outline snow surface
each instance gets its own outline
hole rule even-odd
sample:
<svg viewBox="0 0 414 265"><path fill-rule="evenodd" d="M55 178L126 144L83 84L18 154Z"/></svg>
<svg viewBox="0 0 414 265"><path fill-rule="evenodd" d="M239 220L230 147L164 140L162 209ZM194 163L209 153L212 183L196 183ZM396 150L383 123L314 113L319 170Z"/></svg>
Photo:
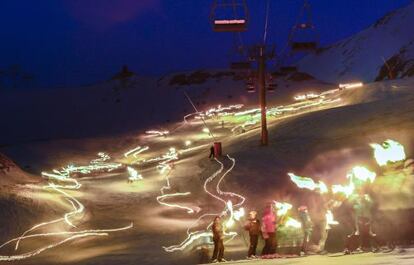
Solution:
<svg viewBox="0 0 414 265"><path fill-rule="evenodd" d="M413 264L414 260L414 249L398 249L390 253L370 253L351 255L330 257L326 256L312 256L297 258L293 258L270 260L260 260L237 262L227 262L224 264L236 264L257 265L255 264L274 265L272 264L282 265L295 264L300 265L304 264L309 265L335 265L340 264L353 265L368 264L373 265L394 264L409 265Z"/></svg>
<svg viewBox="0 0 414 265"><path fill-rule="evenodd" d="M33 258L19 262L19 264L54 264L58 263L79 264L193 264L198 263L198 253L189 249L184 252L166 253L161 247L179 243L184 239L186 229L200 215L207 212L220 212L223 207L204 192L203 183L219 167L217 163L208 159L208 147L211 141L208 135L200 134L204 125L200 123L183 124L180 117L177 123L164 124L160 127L168 129L173 133L167 137L149 137L139 132L77 139L61 139L7 146L1 151L14 158L17 162L30 165L38 173L73 163L84 163L93 159L98 151L108 152L116 161L125 162L123 152L139 145L150 145L149 153L143 153L143 159L161 155L173 145L180 150L185 148L184 143L185 139L192 139L194 146L202 146L191 151L183 152L170 177L172 192L191 192L190 196L170 201L198 209L194 215L158 204L155 198L166 181L158 172L154 165L138 169L145 179L132 185L127 183L128 174L102 175L80 180L83 188L72 193L85 204L86 214L80 228L85 229L114 227L134 222L134 229L112 234L105 238L91 238L64 245ZM368 144L391 138L405 144L408 157L413 157L412 145L414 126L414 103L413 78L404 80L377 82L356 89L340 91L341 103L283 117L269 119L270 146L266 148L258 146L260 130L253 129L239 135L232 134L230 130L233 125L227 123L223 129L220 122L213 119L208 122L216 136L222 141L224 151L236 159L236 166L223 182L222 190L238 192L247 198L245 209L255 209L261 212L262 206L271 200L288 201L296 206L306 201L316 222L319 211L320 200L309 192L299 190L289 182L286 173L292 171L331 183L343 181L347 172L356 162L373 166L372 151ZM10 215L5 213L4 218L23 218L33 224L59 216L67 208L59 197L42 190L40 185L31 185L4 191L4 194L14 194L16 202L28 197L34 199L37 205L49 206L50 210L32 210L28 213ZM383 197L384 209L393 208L392 204L386 204L388 195L400 195L401 201L397 209L411 209L413 201L411 178L407 185L408 191L391 190ZM238 237L226 246L226 259L240 259L245 256L246 246L242 237ZM314 257L300 259L269 261L264 262L327 262L348 261L352 264L356 258L352 257L336 258ZM386 261L400 261L397 253L393 255L377 254L366 254L355 256L363 258L364 264L376 264L378 257L387 257ZM411 219L405 219L396 225L401 236L410 235ZM1 241L17 235L30 225L9 228ZM341 238L350 231L344 230L335 231L337 248L341 249ZM44 244L48 240L34 240L24 244L27 249ZM346 227L347 213L337 212L336 217ZM230 167L230 160L222 158L225 168ZM302 87L311 87L317 83L302 83ZM208 187L213 190L217 182L211 182ZM407 255L403 262L412 257ZM24 218L32 215L36 217Z"/></svg>
<svg viewBox="0 0 414 265"><path fill-rule="evenodd" d="M127 132L144 130L150 127L164 126L182 119L184 115L195 112L193 108L184 95L185 90L199 109L205 109L218 104L235 104L256 105L258 100L258 93L246 93L244 81L227 75L230 70L210 70L173 74L160 78L143 77L135 76L128 81L128 86L124 87L120 82L112 80L91 86L75 88L42 90L38 91L0 91L0 109L1 117L0 146L21 144L27 142L40 141L49 141L53 139L70 139L113 135ZM310 88L317 92L332 88L332 85L314 80L307 82L294 82L282 80L276 93L269 93L268 98L269 102L285 102L297 93ZM188 84L179 84L172 82L175 76L185 75L190 76L199 76L200 72L203 77L200 82Z"/></svg>

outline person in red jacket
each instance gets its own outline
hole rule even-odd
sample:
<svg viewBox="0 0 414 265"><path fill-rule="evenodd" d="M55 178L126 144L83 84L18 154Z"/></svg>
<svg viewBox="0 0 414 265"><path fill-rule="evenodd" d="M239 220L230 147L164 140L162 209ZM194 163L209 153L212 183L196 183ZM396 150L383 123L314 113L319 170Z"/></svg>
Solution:
<svg viewBox="0 0 414 265"><path fill-rule="evenodd" d="M260 231L261 229L260 222L257 217L257 212L252 210L249 214L249 218L247 222L245 224L245 230L249 232L250 244L248 252L248 258L255 258L256 256L256 252Z"/></svg>
<svg viewBox="0 0 414 265"><path fill-rule="evenodd" d="M276 227L276 217L274 213L273 212L272 205L270 204L266 206L263 217L262 218L262 224L261 228L263 237L265 240L265 245L262 251L262 256L274 254L276 253L276 239L275 235Z"/></svg>

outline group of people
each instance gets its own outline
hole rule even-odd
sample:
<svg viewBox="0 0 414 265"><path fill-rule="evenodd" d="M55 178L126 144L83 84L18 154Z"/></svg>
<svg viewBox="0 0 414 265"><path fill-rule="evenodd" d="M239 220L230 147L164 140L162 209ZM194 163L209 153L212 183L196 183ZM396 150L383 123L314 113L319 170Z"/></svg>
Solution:
<svg viewBox="0 0 414 265"><path fill-rule="evenodd" d="M263 238L264 244L261 254L262 257L272 256L276 254L277 244L276 236L277 220L276 215L271 204L270 204L265 207L263 215L260 221L256 211L252 211L250 212L247 220L244 225L244 229L249 233L249 247L247 255L248 259L258 258L257 253L257 249L259 238ZM224 255L224 227L219 216L215 216L212 227L214 247L212 262L221 262L225 261L223 257ZM302 225L304 228L304 239L302 247L302 251L306 251L307 245L309 241L311 229L311 223L309 215L308 215L306 206L303 206L298 209L300 213Z"/></svg>
<svg viewBox="0 0 414 265"><path fill-rule="evenodd" d="M247 254L248 259L258 258L257 253L257 248L260 237L264 240L264 245L260 255L263 259L276 256L277 242L276 234L277 228L277 223L284 220L277 220L277 216L273 209L273 206L270 204L265 207L262 218L260 220L256 211L251 211L246 222L244 224L244 229L249 233L249 246ZM359 248L367 248L371 245L370 241L376 242L376 235L372 232L371 219L364 213L369 212L370 199L365 195L356 202L352 203L354 210L352 215L355 219L355 231L345 239L345 255ZM212 258L212 262L221 262L225 261L223 257L224 255L224 228L220 216L216 216L213 222L212 228L214 245L214 249ZM303 239L301 247L300 245L301 254L308 254L309 244L313 230L313 224L307 206L300 206L298 209L298 217L301 225ZM327 253L324 249L330 227L327 222L321 236L319 244L319 253Z"/></svg>

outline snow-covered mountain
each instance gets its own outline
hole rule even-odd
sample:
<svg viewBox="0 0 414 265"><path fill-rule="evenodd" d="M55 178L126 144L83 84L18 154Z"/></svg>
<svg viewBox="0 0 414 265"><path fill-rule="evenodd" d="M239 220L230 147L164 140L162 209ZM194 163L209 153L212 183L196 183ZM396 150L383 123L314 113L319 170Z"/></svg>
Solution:
<svg viewBox="0 0 414 265"><path fill-rule="evenodd" d="M393 68L395 60L399 70L395 73L394 77L403 77L412 75L413 72L409 70L413 63L408 62L414 58L414 52L408 52L413 51L414 33L414 1L407 6L389 13L368 28L352 36L320 50L314 54L308 56L302 59L298 66L300 70L311 74L321 80L332 82L339 82L355 80L372 81L379 79L383 79L384 73L380 73L387 67ZM388 60L388 66L384 64Z"/></svg>

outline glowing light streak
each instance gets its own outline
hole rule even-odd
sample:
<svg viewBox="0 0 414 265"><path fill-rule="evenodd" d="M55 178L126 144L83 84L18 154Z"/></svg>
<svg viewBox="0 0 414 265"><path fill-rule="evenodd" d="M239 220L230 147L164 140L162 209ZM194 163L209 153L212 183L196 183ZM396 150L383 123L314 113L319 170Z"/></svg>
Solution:
<svg viewBox="0 0 414 265"><path fill-rule="evenodd" d="M130 150L125 153L124 152L124 157L126 158L131 155L135 158L137 158L139 154L149 149L149 147L147 146L144 147L138 146L135 148Z"/></svg>
<svg viewBox="0 0 414 265"><path fill-rule="evenodd" d="M171 190L171 184L170 186L169 176L171 172L172 168L170 165L171 161L178 160L178 155L175 148L171 147L168 152L160 157L146 161L160 161L157 166L157 168L161 174L164 174L167 170L168 172L165 177L166 183L160 190L161 195L156 197L157 202L162 205L173 208L177 208L185 210L190 214L194 213L194 210L192 208L172 203L167 203L163 201L175 197L180 197L187 196L191 194L190 192L178 193L164 194L165 190Z"/></svg>
<svg viewBox="0 0 414 265"><path fill-rule="evenodd" d="M233 226L235 222L234 223L234 218L233 207L232 203L229 199L226 204L227 204L227 208L230 213L230 217L229 218L225 224L226 227L229 228Z"/></svg>
<svg viewBox="0 0 414 265"><path fill-rule="evenodd" d="M287 217L287 219L285 223L285 226L290 227L297 228L301 228L302 226L302 224L298 221L290 217Z"/></svg>
<svg viewBox="0 0 414 265"><path fill-rule="evenodd" d="M278 211L276 213L278 217L286 215L291 208L292 210L292 205L288 203L284 202L280 202L274 201L274 204L277 210Z"/></svg>
<svg viewBox="0 0 414 265"><path fill-rule="evenodd" d="M167 136L170 132L167 130L162 131L156 130L149 130L145 132L147 134L153 136Z"/></svg>
<svg viewBox="0 0 414 265"><path fill-rule="evenodd" d="M294 96L294 100L297 101L302 101L310 99L314 99L320 97L321 97L321 95L313 93L306 93L308 94L303 94Z"/></svg>
<svg viewBox="0 0 414 265"><path fill-rule="evenodd" d="M234 223L234 219L237 220L243 216L244 216L244 207L234 211L233 207L237 205L241 205L245 200L243 196L234 193L226 192L221 191L220 186L221 182L224 177L220 178L216 186L216 192L220 195L228 195L232 197L238 197L242 201L235 205L234 206L231 200L227 201L209 191L206 186L210 183L219 175L224 171L224 164L219 161L220 160L214 159L221 167L216 171L208 178L205 180L203 188L206 193L212 197L224 203L226 209L219 215L222 216L227 215L227 212L230 212L230 217L225 224L226 227L231 227ZM209 240L212 236L211 231L208 231L213 223L211 221L204 230L191 232L191 228L195 227L203 218L210 216L216 216L219 214L214 214L208 213L200 216L187 230L187 236L180 244L162 248L167 252L183 251L190 246L197 240L204 237ZM226 242L233 240L238 234L235 232L228 232L224 231L224 235L227 237L230 237ZM235 160L229 156L226 156L232 161L232 165L223 175L225 176L233 169L235 164Z"/></svg>
<svg viewBox="0 0 414 265"><path fill-rule="evenodd" d="M406 156L404 148L405 147L398 142L390 139L389 139L380 144L373 143L369 145L374 149L374 156L378 165L381 166L385 166L389 162L393 163L406 160Z"/></svg>
<svg viewBox="0 0 414 265"><path fill-rule="evenodd" d="M219 117L233 115L235 109L236 110L243 108L245 106L242 104L237 104L235 105L231 105L223 107L220 104L216 107L211 108L206 111L202 112L198 112L185 115L184 118L184 122L188 124L188 119L193 116L195 120L196 119L204 119L211 118L217 116L221 116Z"/></svg>
<svg viewBox="0 0 414 265"><path fill-rule="evenodd" d="M357 166L353 168L349 174L348 172L347 178L351 180L350 181L354 182L355 179L363 182L367 182L368 181L372 183L374 182L376 177L376 173L374 172L369 171L367 168L361 166Z"/></svg>
<svg viewBox="0 0 414 265"><path fill-rule="evenodd" d="M35 230L59 222L64 222L70 226L76 228L72 220L75 216L79 216L83 213L85 209L84 205L73 196L64 191L64 189L77 190L82 186L77 180L70 177L74 172L89 173L103 168L108 169L118 168L121 164L114 165L106 162L110 159L109 155L102 153L98 153L98 159L91 160L88 166L81 167L79 166L70 165L59 170L54 169L52 173L42 172L42 176L47 177L49 181L48 185L42 188L52 190L60 194L69 202L73 209L73 210L64 214L63 217L55 219L50 221L37 224L25 231L20 236L3 243L0 247L0 249L8 245L13 242L16 242L15 247L15 251L17 251L21 241L29 238L42 237L52 237L69 235L70 237L23 254L7 256L0 256L0 261L11 261L20 260L32 257L41 253L47 250L63 244L70 241L80 238L92 236L107 236L109 232L120 231L132 228L132 224L126 227L111 229L101 229L78 231L68 231L28 234ZM69 183L67 184L58 184L51 181L56 181L59 183Z"/></svg>
<svg viewBox="0 0 414 265"><path fill-rule="evenodd" d="M191 208L176 204L170 203L165 203L163 200L173 197L186 196L190 195L192 193L190 192L185 192L183 193L178 193L168 194L157 196L157 201L162 205L169 207L182 209L188 211L186 212L190 214L194 213L194 210Z"/></svg>
<svg viewBox="0 0 414 265"><path fill-rule="evenodd" d="M250 126L256 125L259 121L258 118L257 120L253 120L244 122L242 125L239 125L231 129L231 130L233 133L240 129L240 128L244 130L246 130L247 127Z"/></svg>
<svg viewBox="0 0 414 265"><path fill-rule="evenodd" d="M321 181L318 182L320 183L315 183L313 179L305 177L298 176L292 173L288 173L289 176L293 183L294 182L299 188L304 189L302 188L308 189L313 191L315 190L319 190L320 193L327 193L328 191L328 189L326 185Z"/></svg>
<svg viewBox="0 0 414 265"><path fill-rule="evenodd" d="M212 232L208 231L195 231L197 232L193 232L187 235L187 238L181 243L180 244L167 247L163 247L163 249L167 252L183 251L193 243L197 240L203 237L208 237L208 238L212 237Z"/></svg>
<svg viewBox="0 0 414 265"><path fill-rule="evenodd" d="M233 197L237 197L240 201L236 204L235 203L234 207L239 207L244 204L245 200L246 199L242 196L238 194L231 192L223 192L220 187L222 182L227 175L234 169L236 163L235 159L227 155L227 157L232 163L232 164L226 172L222 175L218 182L216 186L216 190L219 195L229 196L233 198ZM219 160L215 158L216 162L222 165L222 164Z"/></svg>
<svg viewBox="0 0 414 265"><path fill-rule="evenodd" d="M341 193L348 197L353 193L355 189L355 185L351 182L351 183L345 186L341 185L332 185L331 189L334 194Z"/></svg>
<svg viewBox="0 0 414 265"><path fill-rule="evenodd" d="M28 252L23 254L7 256L0 256L0 261L12 261L25 259L37 255L46 250L51 248L56 247L64 243L78 238L91 236L102 235L106 236L111 232L116 232L126 230L132 228L133 224L132 223L129 225L124 227L111 229L102 229L88 230L78 231L68 232L70 231L54 232L28 235L23 237L15 238L4 243L0 247L0 249L18 240L34 238L44 237L70 236L72 236L56 243L40 248L34 251Z"/></svg>
<svg viewBox="0 0 414 265"><path fill-rule="evenodd" d="M239 112L235 113L234 116L243 116L245 115L259 113L260 111L260 109L258 108L254 108L256 109L252 109Z"/></svg>
<svg viewBox="0 0 414 265"><path fill-rule="evenodd" d="M242 207L238 209L239 210L234 211L234 219L238 221L240 221L241 218L245 216L245 209Z"/></svg>
<svg viewBox="0 0 414 265"><path fill-rule="evenodd" d="M362 87L363 85L363 83L361 82L357 82L353 83L347 83L339 84L339 88L344 89L348 89Z"/></svg>
<svg viewBox="0 0 414 265"><path fill-rule="evenodd" d="M217 105L219 106L215 108L212 108L208 110L203 114L208 117L213 116L217 114L221 114L226 113L227 115L231 114L226 111L237 110L242 108L245 106L242 104L238 104L234 105L230 105L226 107L222 107L221 105Z"/></svg>
<svg viewBox="0 0 414 265"><path fill-rule="evenodd" d="M128 166L127 169L127 170L129 174L129 178L128 176L129 181L135 181L143 179L142 175L138 173L138 171L137 170L133 168Z"/></svg>
<svg viewBox="0 0 414 265"><path fill-rule="evenodd" d="M339 223L338 221L334 220L334 218L333 213L329 210L328 209L325 215L326 221L326 228L329 229L330 229L331 224L332 225L338 225Z"/></svg>

